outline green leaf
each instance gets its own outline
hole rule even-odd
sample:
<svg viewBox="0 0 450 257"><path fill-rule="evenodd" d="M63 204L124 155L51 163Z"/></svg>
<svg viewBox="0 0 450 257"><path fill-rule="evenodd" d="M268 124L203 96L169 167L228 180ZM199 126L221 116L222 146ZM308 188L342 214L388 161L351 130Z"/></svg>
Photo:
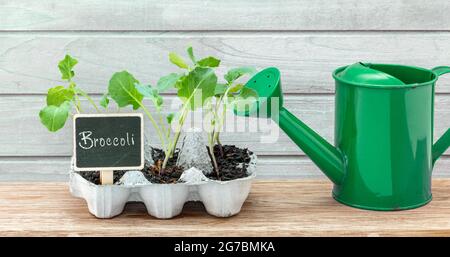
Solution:
<svg viewBox="0 0 450 257"><path fill-rule="evenodd" d="M227 82L230 83L231 83L237 79L244 75L252 75L256 73L256 69L252 67L238 67L240 68L236 68L230 69L224 77Z"/></svg>
<svg viewBox="0 0 450 257"><path fill-rule="evenodd" d="M59 62L58 67L62 75L62 79L70 81L74 76L75 74L73 70L72 70L74 66L78 63L78 61L70 56L71 55L66 55L64 59Z"/></svg>
<svg viewBox="0 0 450 257"><path fill-rule="evenodd" d="M164 76L159 79L157 83L157 90L158 88L159 92L163 92L169 88L171 88L175 87L176 83L182 75L177 74L175 73L171 73L171 74Z"/></svg>
<svg viewBox="0 0 450 257"><path fill-rule="evenodd" d="M119 107L124 107L128 105L132 105L134 110L139 108L143 98L143 95L139 93L135 87L135 84L140 82L134 78L131 74L126 71L121 72L116 72L112 77L109 82L108 93L113 100L117 103Z"/></svg>
<svg viewBox="0 0 450 257"><path fill-rule="evenodd" d="M188 69L188 65L186 63L180 56L173 52L172 52L170 53L169 54L169 58L170 62L171 62L181 68Z"/></svg>
<svg viewBox="0 0 450 257"><path fill-rule="evenodd" d="M63 86L55 86L57 87L50 88L48 91L46 101L47 102L47 106L53 105L55 106L59 106L66 101L72 101L74 96L74 90L70 88L66 88Z"/></svg>
<svg viewBox="0 0 450 257"><path fill-rule="evenodd" d="M135 87L140 94L141 94L145 97L152 97L153 95L152 90L153 92L151 85L144 85L136 83L135 86Z"/></svg>
<svg viewBox="0 0 450 257"><path fill-rule="evenodd" d="M156 98L155 106L156 106L160 109L163 104L163 99L159 94Z"/></svg>
<svg viewBox="0 0 450 257"><path fill-rule="evenodd" d="M158 90L153 88L149 85L147 85L135 84L136 89L145 97L149 98L153 103L158 110L160 110L163 104L163 99L159 94Z"/></svg>
<svg viewBox="0 0 450 257"><path fill-rule="evenodd" d="M189 57L193 63L194 64L196 64L197 63L193 52L193 48L191 46L187 48L187 52Z"/></svg>
<svg viewBox="0 0 450 257"><path fill-rule="evenodd" d="M109 94L105 93L100 100L100 104L103 108L107 109L107 108L109 104L109 100L108 95Z"/></svg>
<svg viewBox="0 0 450 257"><path fill-rule="evenodd" d="M258 99L258 95L256 91L252 89L245 87L243 87L240 91L238 95L231 97L228 98L230 103L232 104L234 108L240 112L248 112L257 101Z"/></svg>
<svg viewBox="0 0 450 257"><path fill-rule="evenodd" d="M244 86L244 84L239 84L241 83L237 84L236 84L231 87L228 92L229 94L233 94L240 91Z"/></svg>
<svg viewBox="0 0 450 257"><path fill-rule="evenodd" d="M49 131L54 132L60 129L64 126L67 119L68 118L71 105L69 101L67 101L58 106L52 105L44 107L40 112L39 115L41 122Z"/></svg>
<svg viewBox="0 0 450 257"><path fill-rule="evenodd" d="M212 56L210 56L205 58L204 58L198 61L197 64L202 67L218 67L220 64L220 60Z"/></svg>
<svg viewBox="0 0 450 257"><path fill-rule="evenodd" d="M214 95L217 96L222 96L226 91L228 87L228 85L226 84L221 83L217 83L217 86L216 84Z"/></svg>
<svg viewBox="0 0 450 257"><path fill-rule="evenodd" d="M171 124L174 118L175 114L173 113L171 113L167 115L166 120L167 118L167 123L170 124Z"/></svg>
<svg viewBox="0 0 450 257"><path fill-rule="evenodd" d="M212 69L208 68L196 67L194 70L190 71L188 75L183 77L177 84L178 91L178 95L183 102L192 110L203 106L206 101L214 95L215 88L217 81L217 77Z"/></svg>

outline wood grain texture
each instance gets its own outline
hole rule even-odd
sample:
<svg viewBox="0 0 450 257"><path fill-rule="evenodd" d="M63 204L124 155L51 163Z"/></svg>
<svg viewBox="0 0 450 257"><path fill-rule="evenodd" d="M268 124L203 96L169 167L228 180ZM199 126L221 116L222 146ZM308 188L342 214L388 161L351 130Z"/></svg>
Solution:
<svg viewBox="0 0 450 257"><path fill-rule="evenodd" d="M173 33L75 33L71 32L57 33L44 33L22 32L20 33L0 33L0 94L45 94L48 88L61 83L57 63L67 52L73 55L80 61L75 70L77 83L91 93L103 93L106 89L109 80L113 73L126 69L132 73L142 82L155 84L158 78L178 69L168 61L168 52L175 51L184 54L187 45L192 45L199 56L214 55L222 59L222 67L218 71L220 78L227 68L239 66L254 66L260 69L271 66L276 66L281 70L284 93L325 93L332 94L334 90L334 82L331 75L332 71L338 67L359 61L389 63L400 63L430 68L442 65L450 65L450 52L448 48L450 40L450 32L338 32L266 32L262 33L242 32L205 33L201 32ZM450 93L450 76L442 76L436 88L437 92Z"/></svg>
<svg viewBox="0 0 450 257"><path fill-rule="evenodd" d="M242 1L238 0L218 1L209 0L163 1L131 1L121 0L112 2L105 0L98 1L84 0L73 2L53 0L42 0L38 1L28 0L17 1L0 0L0 30L144 30L301 30L448 30L450 26L450 4L447 0L430 1L426 4L419 0L370 0L366 1L350 0L290 0L282 1L260 0Z"/></svg>
<svg viewBox="0 0 450 257"><path fill-rule="evenodd" d="M0 135L9 135L0 137L0 156L70 156L72 152L72 123L68 122L64 128L56 133L51 133L40 123L38 115L39 111L45 104L45 98L41 96L6 96L0 97ZM229 111L229 124L247 124L247 128L242 127L244 132L226 132L221 134L222 142L229 144L235 144L241 147L246 147L261 155L298 155L302 154L298 147L293 143L275 123L264 119L236 117ZM285 105L288 109L330 142L333 142L334 124L334 96L326 95L305 95L301 96L289 96L285 98ZM435 110L435 139L442 135L450 126L450 98L445 95L438 95L435 99L436 103ZM150 143L156 145L159 141L147 118L144 122ZM166 100L170 107L170 96ZM190 118L185 123L190 124ZM259 123L259 129L254 126ZM150 102L145 102L150 106Z"/></svg>
<svg viewBox="0 0 450 257"><path fill-rule="evenodd" d="M128 204L123 214L113 219L101 220L89 214L85 201L71 196L65 183L0 183L0 201L3 207L0 213L0 235L5 236L450 236L450 199L449 195L450 179L436 179L433 184L433 201L427 205L418 209L393 212L381 212L361 210L342 205L333 200L330 192L332 185L324 180L257 181L253 184L251 192L240 213L236 216L228 218L218 218L208 215L200 203L190 203L186 204L181 215L169 220L158 220L148 215L143 204Z"/></svg>
<svg viewBox="0 0 450 257"><path fill-rule="evenodd" d="M68 181L69 177L70 157L59 157L44 156L40 157L0 157L0 181L14 182L15 181ZM309 158L305 156L293 156L285 155L275 156L259 155L257 163L257 179L295 179L326 178L325 176ZM438 178L446 178L450 177L450 156L443 156L437 161L433 170L433 177Z"/></svg>

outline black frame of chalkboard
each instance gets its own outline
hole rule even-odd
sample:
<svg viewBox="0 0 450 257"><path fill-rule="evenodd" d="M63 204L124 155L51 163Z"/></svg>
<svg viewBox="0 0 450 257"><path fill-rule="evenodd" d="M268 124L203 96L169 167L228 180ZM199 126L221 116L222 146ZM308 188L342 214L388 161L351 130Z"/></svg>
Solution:
<svg viewBox="0 0 450 257"><path fill-rule="evenodd" d="M143 114L139 113L110 113L106 114L75 114L73 117L73 157L75 161L74 164L74 171L104 171L125 170L131 170L136 169L140 170L144 168L144 162L145 164L144 155L144 123ZM90 117L94 118L103 117L139 117L141 121L141 135L140 139L141 143L141 162L140 166L118 167L85 167L81 168L76 166L76 137L75 124L77 118L90 118Z"/></svg>

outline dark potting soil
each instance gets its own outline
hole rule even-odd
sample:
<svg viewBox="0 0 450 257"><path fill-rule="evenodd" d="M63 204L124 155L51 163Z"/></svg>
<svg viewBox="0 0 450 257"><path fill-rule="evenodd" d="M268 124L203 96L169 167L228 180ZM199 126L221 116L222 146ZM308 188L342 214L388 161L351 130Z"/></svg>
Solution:
<svg viewBox="0 0 450 257"><path fill-rule="evenodd" d="M172 157L168 161L166 167L162 173L161 168L165 155L164 151L156 148L152 148L152 158L154 161L154 165L150 166L151 167L146 168L142 171L146 179L153 183L167 184L170 183L176 183L184 170L183 167L176 166L176 162L178 158L179 150L180 149L176 149Z"/></svg>
<svg viewBox="0 0 450 257"><path fill-rule="evenodd" d="M82 171L78 172L83 178L97 185L100 185L100 172L98 171L93 171L95 172L89 171ZM125 171L114 171L113 174L113 179L114 183L118 182L122 176L127 172Z"/></svg>
<svg viewBox="0 0 450 257"><path fill-rule="evenodd" d="M180 166L176 166L176 161L178 157L179 149L176 149L174 153L172 158L169 159L166 168L162 174L159 172L160 168L165 157L165 154L163 150L155 148L152 148L152 159L155 160L155 164L150 167L146 167L142 171L146 179L153 183L167 184L168 183L176 183L182 173L184 169ZM78 172L83 178L97 185L100 185L100 171L82 171ZM113 175L114 183L118 182L120 179L127 171L114 171Z"/></svg>
<svg viewBox="0 0 450 257"><path fill-rule="evenodd" d="M242 178L248 176L247 171L248 166L250 162L250 155L253 153L246 148L239 148L234 145L222 145L222 147L215 145L214 148L214 155L220 172L213 172L205 176L211 179L219 180L224 181L232 180ZM209 154L209 146L208 149Z"/></svg>
<svg viewBox="0 0 450 257"><path fill-rule="evenodd" d="M250 161L250 155L253 153L246 148L241 149L233 145L222 145L221 149L219 145L214 145L214 153L219 169L218 176L216 171L206 175L208 178L216 180L225 181L248 177L247 170ZM179 149L175 150L173 157L169 159L165 170L161 174L160 168L165 157L164 151L156 148L152 148L152 159L155 160L155 164L150 167L146 167L142 171L146 179L153 183L167 184L170 183L176 183L184 170L184 168L176 165L177 157L178 159ZM78 172L83 178L97 185L100 185L100 171L84 171ZM114 171L114 183L118 182L120 179L127 171Z"/></svg>

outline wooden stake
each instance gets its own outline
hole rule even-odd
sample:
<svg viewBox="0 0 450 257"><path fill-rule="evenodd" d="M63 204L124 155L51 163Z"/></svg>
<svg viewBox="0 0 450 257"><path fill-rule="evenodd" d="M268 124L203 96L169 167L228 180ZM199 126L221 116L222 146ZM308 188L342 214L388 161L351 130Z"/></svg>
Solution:
<svg viewBox="0 0 450 257"><path fill-rule="evenodd" d="M100 171L100 181L102 185L112 185L113 183L113 171L107 170L109 171L102 170L104 171Z"/></svg>

